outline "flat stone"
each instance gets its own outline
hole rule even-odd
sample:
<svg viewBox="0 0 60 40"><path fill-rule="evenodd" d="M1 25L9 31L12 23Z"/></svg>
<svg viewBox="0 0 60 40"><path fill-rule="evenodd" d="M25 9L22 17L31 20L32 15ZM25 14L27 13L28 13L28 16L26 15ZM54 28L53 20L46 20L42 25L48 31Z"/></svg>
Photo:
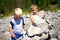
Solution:
<svg viewBox="0 0 60 40"><path fill-rule="evenodd" d="M56 38L52 38L49 40L58 40Z"/></svg>

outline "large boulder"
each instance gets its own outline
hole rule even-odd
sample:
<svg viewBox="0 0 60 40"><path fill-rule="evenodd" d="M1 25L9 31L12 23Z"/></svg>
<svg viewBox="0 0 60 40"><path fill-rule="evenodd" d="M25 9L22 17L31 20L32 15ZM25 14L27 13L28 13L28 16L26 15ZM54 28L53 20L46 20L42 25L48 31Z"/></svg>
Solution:
<svg viewBox="0 0 60 40"><path fill-rule="evenodd" d="M28 35L29 36L33 36L34 35L43 33L43 30L41 28L37 27L31 25L28 29L27 31Z"/></svg>

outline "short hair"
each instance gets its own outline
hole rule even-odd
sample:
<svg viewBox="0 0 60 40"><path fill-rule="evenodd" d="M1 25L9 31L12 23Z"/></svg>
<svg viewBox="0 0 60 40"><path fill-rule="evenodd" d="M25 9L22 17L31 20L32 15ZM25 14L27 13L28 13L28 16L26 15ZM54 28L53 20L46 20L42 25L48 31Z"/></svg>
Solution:
<svg viewBox="0 0 60 40"><path fill-rule="evenodd" d="M31 5L31 9L36 8L37 10L37 5Z"/></svg>
<svg viewBox="0 0 60 40"><path fill-rule="evenodd" d="M22 14L22 9L18 8L16 8L14 12L16 13L13 14L20 15Z"/></svg>

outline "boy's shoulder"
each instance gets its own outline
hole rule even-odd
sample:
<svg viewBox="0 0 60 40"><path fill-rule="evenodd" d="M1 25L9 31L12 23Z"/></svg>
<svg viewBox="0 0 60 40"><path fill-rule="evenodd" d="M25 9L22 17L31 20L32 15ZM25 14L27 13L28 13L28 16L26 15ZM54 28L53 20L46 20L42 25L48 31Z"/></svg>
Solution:
<svg viewBox="0 0 60 40"><path fill-rule="evenodd" d="M21 18L21 19L24 23L24 18L22 17Z"/></svg>
<svg viewBox="0 0 60 40"><path fill-rule="evenodd" d="M24 19L22 16L21 19Z"/></svg>
<svg viewBox="0 0 60 40"><path fill-rule="evenodd" d="M9 21L15 23L15 18L14 18ZM22 20L24 22L24 18L22 17L20 18L21 20L17 20L20 21Z"/></svg>

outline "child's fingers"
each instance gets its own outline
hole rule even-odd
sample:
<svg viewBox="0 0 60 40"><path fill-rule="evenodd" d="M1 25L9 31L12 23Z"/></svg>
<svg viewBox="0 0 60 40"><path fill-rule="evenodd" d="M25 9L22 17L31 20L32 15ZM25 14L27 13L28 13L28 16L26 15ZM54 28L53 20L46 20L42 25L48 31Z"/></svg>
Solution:
<svg viewBox="0 0 60 40"><path fill-rule="evenodd" d="M15 34L12 34L11 37L15 38L16 37Z"/></svg>

